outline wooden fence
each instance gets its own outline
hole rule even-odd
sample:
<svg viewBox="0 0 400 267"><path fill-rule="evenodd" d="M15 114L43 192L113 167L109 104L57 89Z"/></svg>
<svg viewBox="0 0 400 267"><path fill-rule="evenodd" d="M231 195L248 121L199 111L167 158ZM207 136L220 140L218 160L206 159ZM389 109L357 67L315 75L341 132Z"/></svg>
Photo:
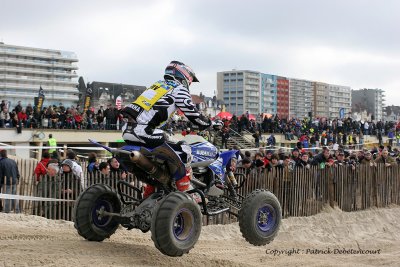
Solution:
<svg viewBox="0 0 400 267"><path fill-rule="evenodd" d="M244 196L256 189L267 189L274 193L281 202L283 217L298 216L309 216L319 213L324 205L338 206L342 211L354 211L367 209L371 207L385 207L392 204L400 204L400 179L399 166L389 167L380 164L376 166L359 165L354 170L350 167L343 166L321 169L317 167L296 169L292 172L287 169L274 169L270 171L251 170L247 175L245 170L239 168L238 172L246 175L237 177L239 184L246 179L243 187L238 190L239 194ZM37 184L33 176L33 171L37 164L36 160L26 160L16 159L21 174L21 178L17 190L17 194L28 196L35 196L71 200L76 200L81 190L80 182L69 176L44 177L41 182ZM53 219L71 220L73 201L67 202L57 201L53 202L31 201L24 201L20 200L19 205L21 210L26 213L38 215ZM86 175L85 186L97 183L105 183L115 188L119 177L115 176L105 177L100 174L95 175ZM229 223L235 221L237 217L227 214L222 214L217 216L210 217L204 216L203 224ZM141 188L141 182L136 179L131 173L125 180ZM132 190L125 193L134 195L138 193ZM84 162L82 168L87 169ZM65 192L68 187L70 193Z"/></svg>

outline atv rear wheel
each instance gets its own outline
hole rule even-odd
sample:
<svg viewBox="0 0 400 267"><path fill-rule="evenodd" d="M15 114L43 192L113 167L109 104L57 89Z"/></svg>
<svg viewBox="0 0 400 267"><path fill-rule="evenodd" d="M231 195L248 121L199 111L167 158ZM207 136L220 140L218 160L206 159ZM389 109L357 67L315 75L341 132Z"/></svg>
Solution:
<svg viewBox="0 0 400 267"><path fill-rule="evenodd" d="M116 193L108 185L100 184L95 184L83 191L76 201L73 213L74 225L80 235L90 241L102 241L106 238L108 238L115 232L119 225L119 223L111 216L102 215L101 212L104 211L115 213L119 213L121 209L121 204Z"/></svg>
<svg viewBox="0 0 400 267"><path fill-rule="evenodd" d="M243 202L238 215L240 230L244 238L250 243L256 246L261 246L270 243L276 236L280 227L282 217L281 213L282 213L280 204L275 195L268 191L257 189L247 196Z"/></svg>
<svg viewBox="0 0 400 267"><path fill-rule="evenodd" d="M189 195L182 192L173 192L168 195L157 205L153 214L151 227L152 239L155 245L163 254L174 257L182 255L189 252L195 245L200 235L202 223L202 215L199 207Z"/></svg>

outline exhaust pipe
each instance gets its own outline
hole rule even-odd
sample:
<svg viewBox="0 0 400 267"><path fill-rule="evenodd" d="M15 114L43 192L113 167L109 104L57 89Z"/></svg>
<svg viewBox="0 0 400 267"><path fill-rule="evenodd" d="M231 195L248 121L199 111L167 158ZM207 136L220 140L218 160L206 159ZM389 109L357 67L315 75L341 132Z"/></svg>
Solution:
<svg viewBox="0 0 400 267"><path fill-rule="evenodd" d="M151 176L156 179L161 183L164 185L168 185L168 183L170 179L168 172L158 167L146 157L141 153L138 151L134 151L130 154L130 158L132 162L133 162L139 167Z"/></svg>

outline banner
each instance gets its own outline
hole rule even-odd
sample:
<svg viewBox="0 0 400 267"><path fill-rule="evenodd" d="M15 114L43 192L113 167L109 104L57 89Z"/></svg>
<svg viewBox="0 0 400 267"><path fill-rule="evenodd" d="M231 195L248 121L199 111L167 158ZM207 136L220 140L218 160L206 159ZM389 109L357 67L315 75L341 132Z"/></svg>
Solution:
<svg viewBox="0 0 400 267"><path fill-rule="evenodd" d="M40 86L39 92L38 94L37 103L35 103L36 105L37 113L39 114L43 106L43 104L45 97L43 88Z"/></svg>
<svg viewBox="0 0 400 267"><path fill-rule="evenodd" d="M118 110L120 110L122 105L122 98L123 97L119 96L116 98L116 103L115 103Z"/></svg>
<svg viewBox="0 0 400 267"><path fill-rule="evenodd" d="M83 112L85 112L90 108L91 104L93 91L90 84L88 82L88 85L86 89L86 91L84 103L84 108Z"/></svg>
<svg viewBox="0 0 400 267"><path fill-rule="evenodd" d="M345 114L345 109L344 108L340 108L339 113L339 118L342 119L344 118Z"/></svg>

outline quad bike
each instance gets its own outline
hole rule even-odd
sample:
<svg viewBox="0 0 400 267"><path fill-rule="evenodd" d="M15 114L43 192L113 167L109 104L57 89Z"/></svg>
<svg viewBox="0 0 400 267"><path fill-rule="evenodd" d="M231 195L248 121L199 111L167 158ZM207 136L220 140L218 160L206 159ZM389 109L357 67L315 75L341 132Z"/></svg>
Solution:
<svg viewBox="0 0 400 267"><path fill-rule="evenodd" d="M226 212L230 213L238 217L240 230L244 238L253 245L260 246L267 244L273 240L278 233L281 221L281 209L280 204L276 197L269 191L257 189L244 197L237 193L237 189L244 185L246 178L236 187L226 178L225 167L231 159L236 157L237 151L227 151L219 153L217 148L200 136L188 135L185 139L192 151L193 159L191 164L193 172L193 177L191 181L193 189L185 192L176 191L173 181L184 176L186 171L185 166L174 148L177 144L168 142L154 149L135 146L125 146L119 149L107 147L93 141L90 142L102 147L117 156L124 166L129 166L129 170L141 181L147 184L155 186L158 190L143 200L140 189L122 180L117 183L117 192L107 185L101 184L96 184L89 187L80 194L75 204L73 215L74 219L74 225L80 235L90 241L102 241L112 235L120 225L129 230L136 228L144 232L151 231L151 237L157 249L162 253L169 256L182 256L193 248L199 237L202 225L202 214L212 216ZM198 204L193 198L194 193L202 199Z"/></svg>

